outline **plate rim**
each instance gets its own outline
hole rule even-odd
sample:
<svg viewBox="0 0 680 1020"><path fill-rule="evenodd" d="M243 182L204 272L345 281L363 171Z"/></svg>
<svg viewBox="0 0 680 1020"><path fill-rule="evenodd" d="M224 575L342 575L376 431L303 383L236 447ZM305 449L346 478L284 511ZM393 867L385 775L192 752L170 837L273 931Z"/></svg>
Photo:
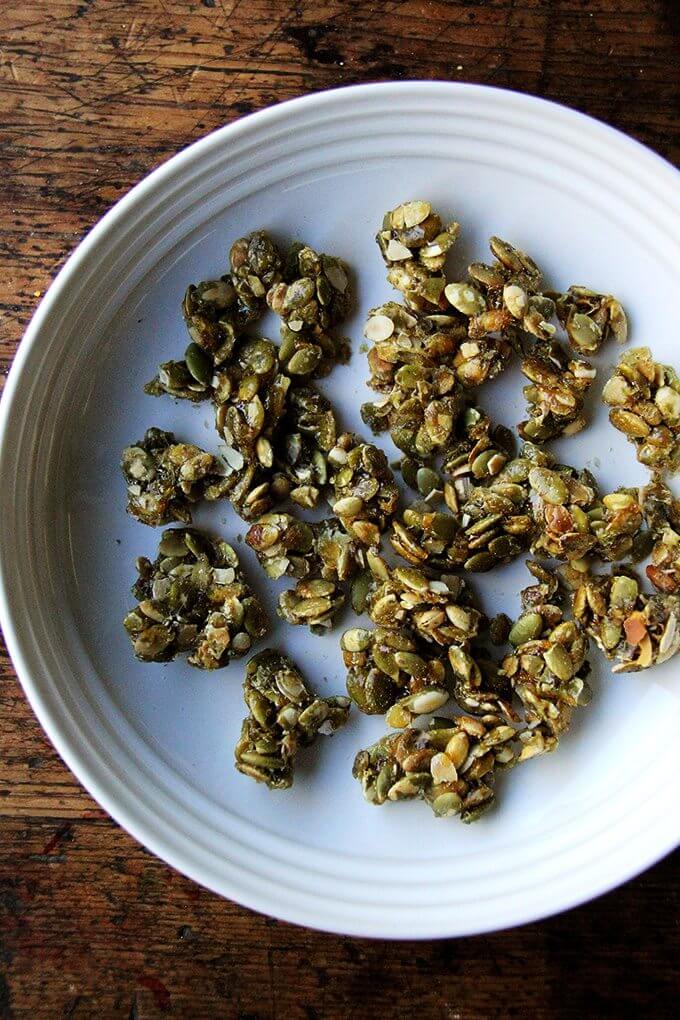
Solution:
<svg viewBox="0 0 680 1020"><path fill-rule="evenodd" d="M573 124L589 123L590 129L631 150L677 190L680 174L669 162L640 143L607 124L552 101L497 87L452 82L412 81L345 86L295 98L254 113L216 129L165 161L136 184L97 222L72 252L48 289L30 321L11 366L0 402L0 475L12 438L7 424L26 360L40 338L50 313L66 295L71 278L87 263L92 247L140 201L186 170L194 160L199 161L214 148L218 150L228 141L285 121L291 111L324 110L357 94L443 94L495 95L500 103L513 103L542 119L546 116L560 117ZM181 856L153 828L153 818L147 826L124 807L115 785L108 790L92 771L86 754L63 734L46 697L34 675L14 621L10 585L0 544L0 623L16 673L42 728L74 775L113 819L162 860L204 886L243 905L263 913L271 913L272 906L266 895L242 891L239 886L217 888L195 868L183 864ZM418 933L397 934L393 924L383 929L376 915L370 925L365 918L356 923L323 923L323 900L316 915L304 907L276 906L276 917L330 932L382 938L436 938L479 933L527 923L576 906L615 888L668 854L677 843L677 838L641 856L611 879L575 898L571 890L561 902L552 901L543 908L528 909L524 915L501 918L502 924L467 925L458 932L449 927Z"/></svg>

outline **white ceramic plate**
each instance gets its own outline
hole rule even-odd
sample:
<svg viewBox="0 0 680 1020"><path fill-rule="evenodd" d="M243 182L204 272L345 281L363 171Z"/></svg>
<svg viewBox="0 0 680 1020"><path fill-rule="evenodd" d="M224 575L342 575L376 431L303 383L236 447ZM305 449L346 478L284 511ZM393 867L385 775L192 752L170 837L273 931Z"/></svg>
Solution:
<svg viewBox="0 0 680 1020"><path fill-rule="evenodd" d="M498 808L472 827L437 819L420 803L371 808L350 773L354 752L382 732L382 720L354 715L350 725L307 756L292 792L270 793L235 772L231 756L244 711L240 686L243 662L209 675L177 662L162 668L135 663L119 621L130 604L134 556L153 553L158 534L126 517L118 455L152 423L215 450L210 410L147 397L140 390L160 360L181 354L187 341L178 306L187 283L224 271L230 240L258 226L284 241L299 236L348 260L359 272L357 309L347 329L355 347L352 362L323 383L348 427L361 428L358 405L367 398L361 324L368 308L391 297L373 238L384 210L411 196L425 197L464 225L454 265L485 257L487 236L497 232L532 253L556 287L580 281L617 294L630 312L633 342L651 344L658 358L677 361L675 329L680 261L680 202L677 173L658 157L604 125L544 101L477 86L411 83L357 87L300 99L246 118L198 142L157 170L119 203L85 239L52 286L27 331L8 380L1 406L1 621L13 661L41 723L70 768L113 817L156 854L207 887L260 911L303 924L356 935L419 937L471 934L525 922L577 904L627 879L673 848L678 835L680 698L676 661L647 674L618 676L595 664L594 703L576 719L558 754L532 761L501 780ZM557 448L569 462L592 467L605 489L645 479L631 449L597 406L592 427ZM293 654L319 692L344 691L337 632L323 639L279 623L270 641ZM485 608L515 613L528 574L517 564L477 579ZM481 403L507 425L522 418L521 377L515 372L482 390ZM196 518L233 540L246 529L226 506L203 509ZM250 551L240 545L248 574L273 609L279 585L265 583ZM603 376L620 352L609 345L596 360Z"/></svg>

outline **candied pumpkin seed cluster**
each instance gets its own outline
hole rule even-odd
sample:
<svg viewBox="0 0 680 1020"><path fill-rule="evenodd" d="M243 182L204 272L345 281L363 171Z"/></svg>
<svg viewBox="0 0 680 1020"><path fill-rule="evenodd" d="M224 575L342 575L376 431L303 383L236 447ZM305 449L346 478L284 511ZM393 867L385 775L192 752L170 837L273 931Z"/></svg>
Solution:
<svg viewBox="0 0 680 1020"><path fill-rule="evenodd" d="M327 373L335 363L346 361L350 353L347 340L334 338L328 330L345 318L351 302L349 272L342 260L321 254L300 243L293 245L284 260L266 232L258 231L233 243L230 254L231 272L220 279L189 287L182 306L191 340L183 361L165 362L145 391L152 395L166 394L196 401L210 398L215 406L217 430L223 441L224 477L209 488L207 499L228 498L239 515L249 522L288 499L308 509L316 506L329 477L326 455L336 439L335 419L328 401L304 382ZM270 307L282 317L282 344L244 334L245 327L255 322Z"/></svg>
<svg viewBox="0 0 680 1020"><path fill-rule="evenodd" d="M542 443L562 435L570 436L580 431L587 423L583 412L585 395L595 379L596 370L588 361L577 358L569 358L563 346L556 342L539 346L536 351L523 359L521 367L523 373L531 382L522 390L528 403L529 418L518 425L518 432L522 438L535 443Z"/></svg>
<svg viewBox="0 0 680 1020"><path fill-rule="evenodd" d="M262 567L270 578L277 579L283 576L302 578L317 576L330 580L347 581L365 566L364 549L357 541L351 538L341 526L337 518L329 518L319 522L309 523L289 514L275 512L263 516L250 528L245 537L247 544L254 550Z"/></svg>
<svg viewBox="0 0 680 1020"><path fill-rule="evenodd" d="M387 275L388 282L403 295L408 307L414 310L424 312L447 308L443 295L446 279L443 270L447 253L457 239L461 227L455 222L444 224L441 218L427 201L413 200L402 204L385 213L382 228L375 237L388 270Z"/></svg>
<svg viewBox="0 0 680 1020"><path fill-rule="evenodd" d="M230 254L231 280L238 299L241 319L245 321L253 321L261 316L265 309L268 292L280 281L282 270L282 258L277 246L265 231L259 230L237 240L231 245Z"/></svg>
<svg viewBox="0 0 680 1020"><path fill-rule="evenodd" d="M220 384L215 391L217 428L224 442L221 451L226 463L226 476L222 486L209 492L208 499L226 496L242 519L251 521L287 499L307 508L316 507L328 480L327 456L336 439L335 418L329 401L309 384L291 384L291 379L280 371L275 346L266 340L248 340L241 345L228 369L219 374Z"/></svg>
<svg viewBox="0 0 680 1020"><path fill-rule="evenodd" d="M444 496L449 513L435 510L417 503L405 510L401 522L394 520L390 540L396 551L411 563L442 570L460 567L471 572L484 572L513 559L529 546L536 532L531 505L531 489L528 482L529 473L536 464L552 463L551 455L530 444L525 444L517 458L507 459L510 451L492 443L478 454L474 445L470 453L461 458L451 458L448 463L450 481L444 484Z"/></svg>
<svg viewBox="0 0 680 1020"><path fill-rule="evenodd" d="M611 407L609 418L612 425L624 434L635 447L638 460L653 471L673 474L680 468L680 378L673 367L653 361L649 348L639 347L630 350L623 355L603 390L602 399Z"/></svg>
<svg viewBox="0 0 680 1020"><path fill-rule="evenodd" d="M493 236L488 243L495 260L490 264L475 262L468 267L468 281L450 283L444 291L448 302L463 314L469 317L468 334L472 341L479 341L493 334L499 334L512 344L516 344L522 331L542 340L551 339L556 327L549 322L554 313L554 302L540 293L541 271L529 255L500 238Z"/></svg>
<svg viewBox="0 0 680 1020"><path fill-rule="evenodd" d="M182 311L191 342L186 350L184 359L162 363L157 375L145 388L146 392L155 396L167 393L176 398L198 401L211 397L216 383L213 377L216 369L229 360L244 328L258 319L266 309L266 293L281 277L282 260L276 245L264 231L257 231L234 242L230 252L230 272L216 280L208 280L188 287L182 305Z"/></svg>
<svg viewBox="0 0 680 1020"><path fill-rule="evenodd" d="M274 789L287 789L293 784L295 759L299 749L311 745L319 734L330 735L347 722L350 704L349 698L341 696L315 697L310 693L300 672L290 659L275 650L266 649L248 661L243 687L245 701L250 713L242 725L241 735L235 749L236 767L243 774Z"/></svg>
<svg viewBox="0 0 680 1020"><path fill-rule="evenodd" d="M285 513L270 513L259 519L249 530L245 537L247 543L255 552L261 565L270 578L276 579L283 576L297 577L298 581L294 588L280 594L278 602L278 613L288 624L309 626L314 633L322 633L331 626L336 614L346 602L347 594L344 584L365 566L364 546L347 534L337 518L329 518L320 522L308 523Z"/></svg>
<svg viewBox="0 0 680 1020"><path fill-rule="evenodd" d="M136 564L139 577L132 590L139 603L125 618L124 623L137 658L147 662L166 662L183 653L188 653L188 664L205 669L215 669L227 665L230 659L245 655L254 643L266 633L268 625L263 607L243 576L235 550L227 543L195 528L174 528L163 533L155 561L140 556Z"/></svg>
<svg viewBox="0 0 680 1020"><path fill-rule="evenodd" d="M177 442L173 433L152 427L147 430L143 438L123 450L121 465L126 484L128 513L142 523L152 526L164 525L176 521L191 523L191 506L207 495L212 486L221 484L223 469L217 458L192 444Z"/></svg>
<svg viewBox="0 0 680 1020"><path fill-rule="evenodd" d="M425 644L405 628L398 629L354 627L344 632L340 641L344 662L348 670L347 689L350 696L360 710L368 714L385 714L402 699L411 699L408 705L401 705L401 714L417 715L435 710L448 700L445 662L441 651Z"/></svg>
<svg viewBox="0 0 680 1020"><path fill-rule="evenodd" d="M522 591L523 612L510 630L509 639L514 651L503 659L501 668L521 706L526 727L519 735L522 747L519 757L521 761L555 749L561 736L569 727L574 708L587 705L592 697L587 680L590 668L586 658L589 644L587 634L579 621L564 619L557 583L554 576L537 564L531 564L532 571L539 578L539 583Z"/></svg>
<svg viewBox="0 0 680 1020"><path fill-rule="evenodd" d="M604 295L580 285L571 285L565 293L549 295L555 299L556 314L566 333L570 344L577 352L588 355L597 353L604 342L611 338L622 344L626 341L628 333L627 317L621 303L611 295Z"/></svg>
<svg viewBox="0 0 680 1020"><path fill-rule="evenodd" d="M643 515L636 491L624 488L599 498L595 480L589 471L553 464L553 467L535 467L528 473L537 532L532 547L532 552L567 561L577 561L589 553L607 561L622 559L633 551L643 524Z"/></svg>
<svg viewBox="0 0 680 1020"><path fill-rule="evenodd" d="M364 796L369 803L380 805L390 801L421 799L426 801L436 816L445 817L458 815L463 822L473 822L492 806L494 799L494 784L497 773L512 766L517 759L516 730L494 714L477 718L459 716L453 719L435 718L427 729L409 727L383 737L373 745L357 754L353 766L353 775L361 784Z"/></svg>
<svg viewBox="0 0 680 1020"><path fill-rule="evenodd" d="M654 543L651 550L651 562L646 568L646 575L654 587L660 592L666 594L680 593L680 499L674 496L666 484L658 477L641 490L641 500L644 516Z"/></svg>
<svg viewBox="0 0 680 1020"><path fill-rule="evenodd" d="M333 335L330 330L346 318L350 305L350 283L348 267L339 258L319 253L299 241L290 248L283 265L283 278L272 286L266 295L267 304L282 319L279 357L283 371L294 377L318 378L328 374L335 364L347 362L351 350L346 338Z"/></svg>
<svg viewBox="0 0 680 1020"><path fill-rule="evenodd" d="M329 500L334 515L338 518L349 535L365 546L379 546L381 534L385 531L398 506L399 500L399 491L384 452L376 446L362 442L354 433L343 433L329 452L328 459L333 471L330 480L332 487L332 496Z"/></svg>
<svg viewBox="0 0 680 1020"><path fill-rule="evenodd" d="M673 594L647 595L641 591L638 580L630 573L612 571L611 575L588 575L571 595L574 618L591 635L608 659L615 661L612 669L614 673L638 671L666 661L680 649L680 596Z"/></svg>
<svg viewBox="0 0 680 1020"><path fill-rule="evenodd" d="M398 629L403 628L429 642L445 647L467 641L477 635L482 615L474 606L469 588L462 577L444 574L438 579L432 579L416 568L399 566L390 569L380 557L374 556L369 563L376 579L368 595L366 607L370 619L378 626Z"/></svg>

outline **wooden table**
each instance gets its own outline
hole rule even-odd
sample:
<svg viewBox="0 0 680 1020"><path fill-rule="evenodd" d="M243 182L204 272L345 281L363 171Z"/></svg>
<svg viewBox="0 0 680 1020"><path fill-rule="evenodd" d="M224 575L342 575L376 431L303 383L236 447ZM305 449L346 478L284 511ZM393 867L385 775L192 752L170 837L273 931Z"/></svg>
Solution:
<svg viewBox="0 0 680 1020"><path fill-rule="evenodd" d="M191 0L2 0L0 7L0 307L0 366L5 373L25 324L58 268L83 235L128 188L170 155L221 124L292 96L352 82L415 78L484 82L550 97L604 119L677 161L679 154L678 6L671 0L500 0L454 3L423 0ZM0 1017L217 1017L265 1020L272 1018L442 1018L606 1016L636 1009L642 1018L671 1015L680 945L678 855L594 903L545 922L485 937L437 943L388 944L318 934L258 916L196 887L142 849L100 810L56 756L31 713L6 656L0 659Z"/></svg>

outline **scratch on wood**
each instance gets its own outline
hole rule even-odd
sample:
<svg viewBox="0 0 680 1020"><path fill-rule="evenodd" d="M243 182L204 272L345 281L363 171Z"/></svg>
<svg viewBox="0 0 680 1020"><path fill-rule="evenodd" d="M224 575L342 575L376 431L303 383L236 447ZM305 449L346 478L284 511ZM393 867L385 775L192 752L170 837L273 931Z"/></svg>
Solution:
<svg viewBox="0 0 680 1020"><path fill-rule="evenodd" d="M131 46L134 38L135 32L138 22L137 16L134 16L131 21L128 30L125 40L123 44L123 49L126 49Z"/></svg>

